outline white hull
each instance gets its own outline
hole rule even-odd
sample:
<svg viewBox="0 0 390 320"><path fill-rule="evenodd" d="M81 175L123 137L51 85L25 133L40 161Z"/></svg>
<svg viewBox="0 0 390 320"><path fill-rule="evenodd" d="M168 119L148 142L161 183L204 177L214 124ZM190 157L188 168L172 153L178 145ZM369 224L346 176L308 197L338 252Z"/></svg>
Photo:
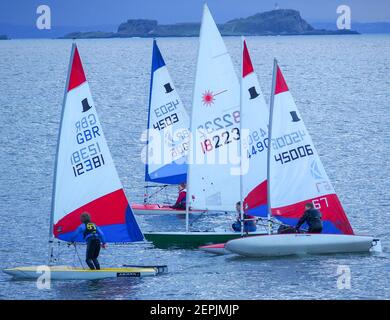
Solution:
<svg viewBox="0 0 390 320"><path fill-rule="evenodd" d="M273 235L267 235L243 238L232 240L226 243L225 249L229 251L240 255L252 257L278 256L308 254L323 254L342 253L365 252L369 252L375 241L373 237L367 236L344 235L322 234L277 234Z"/></svg>
<svg viewBox="0 0 390 320"><path fill-rule="evenodd" d="M78 268L67 266L53 266L49 267L45 266L32 266L28 267L20 267L4 269L3 272L12 276L17 279L36 279L41 276L42 276L44 271L47 272L45 267L50 269L50 280L93 280L109 278L130 277L136 277L155 276L162 272L160 267L138 267L116 268L107 268L99 270L93 270Z"/></svg>

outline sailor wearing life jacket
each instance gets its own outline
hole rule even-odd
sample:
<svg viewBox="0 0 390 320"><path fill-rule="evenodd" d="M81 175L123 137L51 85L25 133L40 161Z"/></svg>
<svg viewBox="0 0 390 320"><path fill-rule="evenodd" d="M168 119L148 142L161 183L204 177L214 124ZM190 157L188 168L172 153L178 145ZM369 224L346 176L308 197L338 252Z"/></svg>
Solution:
<svg viewBox="0 0 390 320"><path fill-rule="evenodd" d="M311 203L306 203L305 207L305 211L303 215L299 220L296 226L296 228L299 232L299 228L306 222L309 228L308 232L311 233L321 233L323 228L322 221L322 215L320 211L314 208L314 207L313 203L309 202Z"/></svg>
<svg viewBox="0 0 390 320"><path fill-rule="evenodd" d="M186 208L186 185L187 184L183 183L178 186L179 192L178 197L175 203L171 208L181 210L185 210Z"/></svg>
<svg viewBox="0 0 390 320"><path fill-rule="evenodd" d="M81 233L87 244L86 257L86 262L88 266L91 270L100 270L100 265L97 259L99 255L100 251L100 247L106 248L105 236L99 227L91 221L90 215L86 212L81 214L80 219L82 223L76 230L71 239L72 244Z"/></svg>

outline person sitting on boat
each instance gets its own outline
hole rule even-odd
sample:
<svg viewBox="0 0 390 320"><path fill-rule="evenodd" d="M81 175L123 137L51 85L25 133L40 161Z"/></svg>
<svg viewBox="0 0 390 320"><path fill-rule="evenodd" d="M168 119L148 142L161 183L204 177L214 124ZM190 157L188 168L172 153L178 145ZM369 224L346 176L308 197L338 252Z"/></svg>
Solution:
<svg viewBox="0 0 390 320"><path fill-rule="evenodd" d="M186 189L186 185L185 183L181 183L178 188L179 192L178 197L175 203L171 208L179 210L185 210L186 208L186 196L187 192Z"/></svg>
<svg viewBox="0 0 390 320"><path fill-rule="evenodd" d="M85 212L81 214L80 219L82 223L76 230L72 236L71 241L72 244L81 233L87 244L86 257L86 262L88 266L91 270L100 270L100 265L97 259L99 255L100 251L100 247L106 248L106 245L104 233L101 230L96 224L92 222L89 213Z"/></svg>
<svg viewBox="0 0 390 320"><path fill-rule="evenodd" d="M322 215L320 211L314 208L314 207L313 203L309 202L311 203L306 203L305 207L305 211L303 215L299 220L296 226L297 231L299 231L299 228L306 222L309 228L308 231L310 233L321 233L323 228L322 221Z"/></svg>
<svg viewBox="0 0 390 320"><path fill-rule="evenodd" d="M244 224L244 232L249 233L247 232L252 232L256 231L257 227L256 226L256 222L255 217L245 213L243 214ZM232 225L233 230L237 232L241 232L241 202L237 202L236 205L236 210L238 214L237 219Z"/></svg>

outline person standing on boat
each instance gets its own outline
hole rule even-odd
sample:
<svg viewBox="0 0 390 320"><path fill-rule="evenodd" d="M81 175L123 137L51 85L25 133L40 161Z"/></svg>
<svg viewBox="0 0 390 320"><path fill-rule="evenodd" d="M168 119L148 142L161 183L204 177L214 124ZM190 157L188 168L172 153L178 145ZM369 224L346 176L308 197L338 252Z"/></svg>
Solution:
<svg viewBox="0 0 390 320"><path fill-rule="evenodd" d="M85 212L80 215L81 224L76 230L72 236L71 241L72 244L81 233L87 244L86 257L86 262L88 266L91 270L100 270L100 265L97 259L99 255L100 251L100 247L106 248L105 236L101 230L96 224L92 222L89 213Z"/></svg>
<svg viewBox="0 0 390 320"><path fill-rule="evenodd" d="M186 208L186 196L187 192L186 189L186 185L185 183L181 183L178 188L179 192L178 197L175 203L171 208L179 210L185 210Z"/></svg>
<svg viewBox="0 0 390 320"><path fill-rule="evenodd" d="M305 211L303 215L299 220L296 226L296 230L299 231L299 228L306 222L309 228L308 231L310 233L321 233L323 228L322 220L322 215L320 211L314 208L314 207L313 203L309 202L311 203L306 203L305 207Z"/></svg>
<svg viewBox="0 0 390 320"><path fill-rule="evenodd" d="M245 213L243 214L244 224L244 232L248 233L249 232L253 232L257 230L256 224L255 217ZM234 231L239 232L241 231L241 203L240 201L236 203L236 210L238 214L236 222L232 224L232 227Z"/></svg>

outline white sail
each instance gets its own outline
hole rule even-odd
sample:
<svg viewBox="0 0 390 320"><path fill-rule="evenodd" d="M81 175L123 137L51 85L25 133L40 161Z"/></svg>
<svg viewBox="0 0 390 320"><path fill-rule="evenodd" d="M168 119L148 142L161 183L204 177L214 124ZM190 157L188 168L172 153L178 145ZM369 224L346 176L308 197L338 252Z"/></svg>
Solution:
<svg viewBox="0 0 390 320"><path fill-rule="evenodd" d="M333 233L354 234L339 200L328 177L310 136L285 81L279 66L275 62L274 71L274 81L275 85L272 111L272 118L270 124L270 131L271 142L269 164L269 185L270 203L272 214L280 220L287 224L294 225L304 212L304 207L307 202L311 202L321 211L324 226L323 233Z"/></svg>
<svg viewBox="0 0 390 320"><path fill-rule="evenodd" d="M187 198L190 206L195 209L222 210L234 210L235 203L240 200L238 143L240 138L239 125L240 118L239 107L239 83L231 59L216 25L207 6L204 4L202 23L200 33L200 40L191 119L191 131L192 139L189 157L188 186Z"/></svg>
<svg viewBox="0 0 390 320"><path fill-rule="evenodd" d="M153 51L149 107L148 130L148 145L145 173L145 180L153 182L169 184L177 184L186 182L187 176L187 156L189 145L189 118L171 78L166 65L155 40L153 42Z"/></svg>
<svg viewBox="0 0 390 320"><path fill-rule="evenodd" d="M242 149L242 188L244 203L244 211L251 215L262 216L267 216L267 160L268 138L269 107L266 103L253 67L246 42L243 38L242 49L243 49L242 56L241 103L241 127Z"/></svg>
<svg viewBox="0 0 390 320"><path fill-rule="evenodd" d="M77 48L75 43L72 48L72 57L69 69L68 84L66 89L58 145L53 200L52 227L53 235L62 240L68 241L80 223L80 214L85 211L90 213L92 220L102 228L108 242L122 242L141 241L143 237L129 205L115 167L105 138L102 130ZM81 236L77 241L83 241Z"/></svg>

